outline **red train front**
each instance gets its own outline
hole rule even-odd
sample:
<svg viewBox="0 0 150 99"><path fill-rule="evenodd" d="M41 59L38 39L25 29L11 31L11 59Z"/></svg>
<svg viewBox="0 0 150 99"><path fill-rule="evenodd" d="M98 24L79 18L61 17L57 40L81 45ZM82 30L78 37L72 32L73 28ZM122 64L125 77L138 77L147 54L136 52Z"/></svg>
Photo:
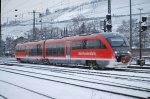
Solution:
<svg viewBox="0 0 150 99"><path fill-rule="evenodd" d="M31 42L23 44L18 44L16 47L16 57L18 61L24 62L41 63L56 64L62 65L63 64L68 65L72 64L81 65L91 66L91 68L98 69L96 68L114 67L124 65L124 66L130 61L131 55L129 49L129 45L125 38L121 35L116 33L102 33L100 34L96 34L81 36L70 37L66 38L51 40L42 41L38 42ZM22 48L22 51L19 51L18 48ZM35 54L30 54L30 53L34 53Z"/></svg>

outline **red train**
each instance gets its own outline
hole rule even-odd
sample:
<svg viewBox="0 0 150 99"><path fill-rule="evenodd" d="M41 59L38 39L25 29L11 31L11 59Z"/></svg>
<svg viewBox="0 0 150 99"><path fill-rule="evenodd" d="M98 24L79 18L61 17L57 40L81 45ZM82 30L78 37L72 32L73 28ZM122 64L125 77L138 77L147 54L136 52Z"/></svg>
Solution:
<svg viewBox="0 0 150 99"><path fill-rule="evenodd" d="M45 40L37 42L30 42L16 45L16 50L15 54L17 61L23 62L36 63L46 63L55 65L57 64L61 65L63 64L67 65L74 64L90 66L95 69L99 68L112 67L116 67L120 66L125 65L130 61L131 57L130 51L129 49L129 45L126 39L121 35L117 33L103 33L99 34L94 34L82 36L78 36L70 37L59 39L51 40L53 39L47 40Z"/></svg>

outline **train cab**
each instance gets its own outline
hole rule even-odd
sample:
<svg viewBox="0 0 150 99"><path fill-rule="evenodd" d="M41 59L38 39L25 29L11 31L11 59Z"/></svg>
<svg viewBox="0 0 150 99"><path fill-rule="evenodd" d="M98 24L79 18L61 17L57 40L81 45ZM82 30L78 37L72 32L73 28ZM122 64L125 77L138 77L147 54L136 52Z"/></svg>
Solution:
<svg viewBox="0 0 150 99"><path fill-rule="evenodd" d="M118 33L108 33L110 34L106 33L108 34L104 34L105 37L108 41L111 47L115 54L116 60L118 63L127 64L131 59L131 53L128 41L127 40L124 36L125 35L122 35Z"/></svg>

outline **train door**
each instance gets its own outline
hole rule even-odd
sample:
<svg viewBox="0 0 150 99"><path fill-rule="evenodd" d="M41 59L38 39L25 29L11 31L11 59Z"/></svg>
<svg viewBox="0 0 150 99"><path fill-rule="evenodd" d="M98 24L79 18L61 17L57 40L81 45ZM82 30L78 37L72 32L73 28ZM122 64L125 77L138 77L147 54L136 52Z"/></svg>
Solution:
<svg viewBox="0 0 150 99"><path fill-rule="evenodd" d="M66 44L66 54L67 64L71 63L70 62L70 41L67 41Z"/></svg>
<svg viewBox="0 0 150 99"><path fill-rule="evenodd" d="M26 57L28 57L28 46L25 46L26 53Z"/></svg>
<svg viewBox="0 0 150 99"><path fill-rule="evenodd" d="M26 55L25 58L26 63L28 61L28 57L29 53L28 50L28 46L25 46Z"/></svg>

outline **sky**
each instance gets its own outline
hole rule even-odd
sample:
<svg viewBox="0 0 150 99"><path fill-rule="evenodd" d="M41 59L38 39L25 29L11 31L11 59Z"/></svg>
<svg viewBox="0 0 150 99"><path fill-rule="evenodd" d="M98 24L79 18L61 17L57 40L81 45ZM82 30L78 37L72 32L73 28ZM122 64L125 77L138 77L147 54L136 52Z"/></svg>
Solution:
<svg viewBox="0 0 150 99"><path fill-rule="evenodd" d="M33 12L33 10L36 10L36 12L45 12L45 11L47 8L51 11L49 12L54 12L55 10L60 9L67 7L69 7L82 4L82 3L94 1L95 0L1 0L1 6L2 23L12 20L23 20L32 19L33 15L30 13L28 12ZM135 5L133 4L137 4L139 5L133 6L135 7L140 5L138 3L140 2L145 3L143 2L150 4L150 0L132 0L132 4ZM124 5L124 2L129 4L129 0L122 0L122 1L120 0L118 4L116 5L115 6L121 5L121 7L123 3ZM112 2L112 3L116 1L119 1L117 0L111 0ZM143 5L141 4L140 4L141 6ZM17 11L14 10L17 9ZM17 17L14 16L17 15ZM113 6L115 5L111 5ZM133 12L134 14L134 11Z"/></svg>
<svg viewBox="0 0 150 99"><path fill-rule="evenodd" d="M21 20L28 18L28 17L32 17L32 14L28 12L33 12L31 11L36 10L37 12L41 12L44 11L45 13L46 8L50 8L48 9L52 12L57 9L60 9L65 7L69 7L71 6L80 4L86 1L91 1L89 0L1 0L1 6L2 4L1 8L2 20L2 24L5 20L5 22L8 20L15 20L15 15L17 15L17 19L23 19ZM17 9L17 11L14 10Z"/></svg>

